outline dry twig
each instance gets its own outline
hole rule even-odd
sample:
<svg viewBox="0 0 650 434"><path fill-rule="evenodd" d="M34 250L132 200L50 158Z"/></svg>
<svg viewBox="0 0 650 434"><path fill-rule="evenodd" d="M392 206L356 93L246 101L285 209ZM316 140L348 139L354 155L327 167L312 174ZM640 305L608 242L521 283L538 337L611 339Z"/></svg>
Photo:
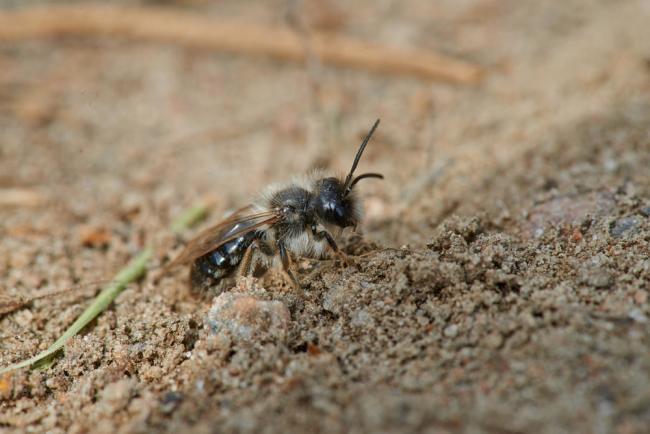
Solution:
<svg viewBox="0 0 650 434"><path fill-rule="evenodd" d="M36 207L45 203L46 199L43 195L36 191L27 189L8 188L6 189L0 189L0 207Z"/></svg>
<svg viewBox="0 0 650 434"><path fill-rule="evenodd" d="M105 5L72 5L68 6L44 6L0 13L0 42L12 42L30 39L63 36L88 37L121 37L182 45L187 47L253 55L261 55L289 61L305 62L304 43L294 31L284 28L237 22L180 11L153 7L142 8ZM310 43L315 53L324 63L391 74L405 74L463 84L477 84L482 76L482 71L478 66L427 51L402 49L374 44L332 34L314 33L310 35Z"/></svg>

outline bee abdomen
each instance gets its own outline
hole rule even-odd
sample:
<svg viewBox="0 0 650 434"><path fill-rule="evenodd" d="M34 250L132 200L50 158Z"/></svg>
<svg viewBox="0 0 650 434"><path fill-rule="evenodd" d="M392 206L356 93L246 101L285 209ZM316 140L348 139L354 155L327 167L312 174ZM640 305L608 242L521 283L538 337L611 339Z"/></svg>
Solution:
<svg viewBox="0 0 650 434"><path fill-rule="evenodd" d="M222 285L224 279L232 276L242 260L244 254L254 240L260 238L262 234L257 231L252 231L225 243L216 249L196 259L191 268L190 273L190 281L191 285L194 290L205 290L214 288L219 292L223 290Z"/></svg>

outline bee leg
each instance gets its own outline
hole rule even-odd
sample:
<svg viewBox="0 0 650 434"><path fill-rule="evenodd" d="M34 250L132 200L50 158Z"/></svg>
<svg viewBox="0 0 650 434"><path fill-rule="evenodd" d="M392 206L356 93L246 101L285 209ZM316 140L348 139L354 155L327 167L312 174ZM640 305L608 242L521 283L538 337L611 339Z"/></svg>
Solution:
<svg viewBox="0 0 650 434"><path fill-rule="evenodd" d="M355 265L355 264L354 260L350 258L347 254L340 250L336 251L335 250L336 260L340 265L347 267L350 267Z"/></svg>
<svg viewBox="0 0 650 434"><path fill-rule="evenodd" d="M328 231L324 230L318 231L315 225L312 225L311 229L313 234L316 239L320 240L325 239L336 257L336 261L343 265L348 266L353 265L353 261L342 251L338 247L333 237Z"/></svg>
<svg viewBox="0 0 650 434"><path fill-rule="evenodd" d="M295 289L301 289L301 285L295 276L292 270L292 264L291 259L287 251L285 246L283 242L278 242L277 244L281 261L282 263L284 273L288 276L291 282Z"/></svg>
<svg viewBox="0 0 650 434"><path fill-rule="evenodd" d="M273 255L273 252L267 244L259 240L254 240L246 250L242 258L238 271L238 275L244 277L252 276L259 277L267 271L268 267L268 263L263 259ZM260 272L260 268L263 270Z"/></svg>
<svg viewBox="0 0 650 434"><path fill-rule="evenodd" d="M254 251L257 247L257 241L253 241L250 246L246 250L241 261L238 272L239 276L246 277L251 275L251 267Z"/></svg>

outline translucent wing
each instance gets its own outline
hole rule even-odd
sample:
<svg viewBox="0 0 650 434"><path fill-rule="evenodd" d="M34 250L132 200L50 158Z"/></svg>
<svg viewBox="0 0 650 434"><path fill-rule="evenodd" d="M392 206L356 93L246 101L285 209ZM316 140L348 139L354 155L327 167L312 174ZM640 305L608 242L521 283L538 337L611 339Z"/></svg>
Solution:
<svg viewBox="0 0 650 434"><path fill-rule="evenodd" d="M190 241L181 253L171 262L164 268L168 270L177 266L189 263L206 254L216 249L227 242L260 227L272 224L277 221L278 215L276 211L269 211L253 213L253 206L247 206L236 211L228 218L198 234L194 239Z"/></svg>

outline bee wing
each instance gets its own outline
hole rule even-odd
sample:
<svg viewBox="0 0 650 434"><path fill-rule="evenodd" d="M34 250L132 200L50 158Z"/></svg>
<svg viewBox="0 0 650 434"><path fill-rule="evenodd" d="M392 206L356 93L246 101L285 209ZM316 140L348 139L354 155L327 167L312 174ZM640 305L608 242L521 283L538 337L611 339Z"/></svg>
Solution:
<svg viewBox="0 0 650 434"><path fill-rule="evenodd" d="M179 255L164 268L168 270L182 264L187 264L219 247L229 241L260 227L274 223L278 219L278 215L276 211L269 211L252 213L252 206L247 206L233 213L230 217L203 231L190 241ZM241 223L241 228L237 230L232 230Z"/></svg>

